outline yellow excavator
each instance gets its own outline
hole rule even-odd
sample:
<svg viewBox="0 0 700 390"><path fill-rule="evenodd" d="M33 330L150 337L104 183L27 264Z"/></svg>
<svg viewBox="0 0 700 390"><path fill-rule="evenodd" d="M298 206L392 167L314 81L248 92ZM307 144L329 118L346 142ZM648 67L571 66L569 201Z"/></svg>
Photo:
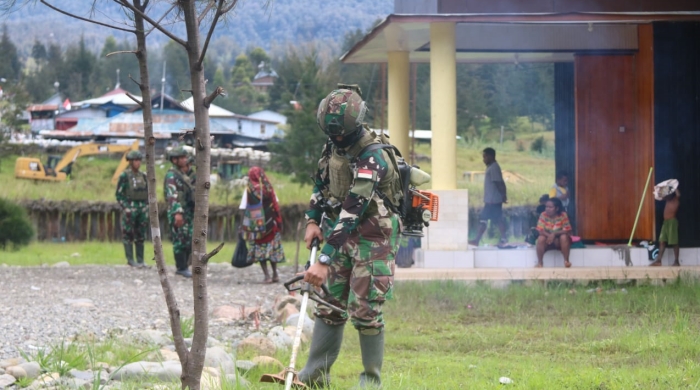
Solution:
<svg viewBox="0 0 700 390"><path fill-rule="evenodd" d="M92 143L79 145L70 149L62 156L49 156L47 163L43 165L39 158L23 157L17 158L15 166L15 177L22 179L42 180L51 181L65 181L71 173L73 163L78 157L94 155L102 155L116 153L123 153L121 160L112 178L112 184L116 185L120 174L128 167L128 162L126 158L127 153L132 150L138 150L140 141L136 140L130 145Z"/></svg>

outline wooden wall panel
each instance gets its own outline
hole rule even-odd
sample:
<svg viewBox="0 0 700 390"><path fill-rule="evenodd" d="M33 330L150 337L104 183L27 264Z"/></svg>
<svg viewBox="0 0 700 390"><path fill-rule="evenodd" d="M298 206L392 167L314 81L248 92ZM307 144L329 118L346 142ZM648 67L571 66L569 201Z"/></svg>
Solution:
<svg viewBox="0 0 700 390"><path fill-rule="evenodd" d="M638 192L636 204L638 208L641 197L641 193L648 175L649 168L654 166L654 82L653 24L643 24L638 26L639 32L639 50L635 56L637 85L637 125L640 136L635 140L637 149L644 152L634 155L637 171L637 184ZM645 195L642 211L635 234L635 238L646 239L656 239L655 228L655 202L651 190L656 182L655 177L657 172L653 172L650 184L650 188Z"/></svg>
<svg viewBox="0 0 700 390"><path fill-rule="evenodd" d="M625 240L629 239L653 155L652 139L653 135L653 124L639 115L648 115L653 104L645 104L645 109L640 109L640 102L648 99L647 76L638 77L640 57L636 55L607 55L603 56L577 56L575 60L576 106L576 188L578 232L585 240ZM653 204L649 201L645 201L642 217L635 233L635 238L650 239L653 235ZM646 89L639 88L642 83Z"/></svg>

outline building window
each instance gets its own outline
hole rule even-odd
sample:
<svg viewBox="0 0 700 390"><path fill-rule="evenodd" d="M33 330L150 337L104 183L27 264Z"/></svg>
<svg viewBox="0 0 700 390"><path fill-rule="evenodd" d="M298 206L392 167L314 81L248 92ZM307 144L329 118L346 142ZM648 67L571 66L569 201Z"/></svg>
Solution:
<svg viewBox="0 0 700 390"><path fill-rule="evenodd" d="M265 124L261 124L260 129L260 133L261 135L265 134Z"/></svg>

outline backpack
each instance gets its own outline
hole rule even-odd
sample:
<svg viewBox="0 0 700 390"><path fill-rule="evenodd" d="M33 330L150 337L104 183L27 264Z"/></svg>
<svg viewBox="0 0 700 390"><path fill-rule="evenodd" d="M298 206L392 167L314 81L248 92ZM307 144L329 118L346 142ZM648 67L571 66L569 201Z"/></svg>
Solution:
<svg viewBox="0 0 700 390"><path fill-rule="evenodd" d="M410 236L422 236L422 228L429 225L423 216L426 204L433 214L428 220L436 220L437 216L437 197L426 192L418 192L414 187L424 183L418 183L414 185L411 181L412 178L411 171L420 169L416 166L411 166L405 161L400 152L395 146L390 143L389 137L382 133L378 137L380 143L371 144L362 149L357 155L358 157L362 155L366 152L382 149L386 151L398 177L393 186L392 191L398 199L391 199L385 194L377 189L377 194L391 211L399 216L404 227L403 234ZM420 198L431 198L427 203L422 201L418 202L414 201L414 194L418 194Z"/></svg>
<svg viewBox="0 0 700 390"><path fill-rule="evenodd" d="M382 133L376 137L381 142L371 144L363 148L354 159L355 164L364 153L381 149L385 151L399 179L395 181L392 187L392 191L397 199L391 199L381 191L377 190L377 194L384 202L395 214L402 215L401 211L404 204L404 195L406 192L404 189L404 176L401 172L408 170L409 172L411 167L406 164L399 150L389 142L389 137Z"/></svg>

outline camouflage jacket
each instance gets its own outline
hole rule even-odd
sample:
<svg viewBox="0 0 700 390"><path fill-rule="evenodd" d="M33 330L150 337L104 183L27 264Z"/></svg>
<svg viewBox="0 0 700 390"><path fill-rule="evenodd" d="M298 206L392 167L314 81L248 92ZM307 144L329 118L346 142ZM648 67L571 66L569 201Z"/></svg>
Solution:
<svg viewBox="0 0 700 390"><path fill-rule="evenodd" d="M120 206L123 210L142 207L147 206L147 200L133 200L128 197L129 190L129 186L133 184L129 180L132 175L129 171L124 171L119 177L116 192L116 199ZM143 181L147 183L145 177L145 173L139 171L138 174L143 175Z"/></svg>
<svg viewBox="0 0 700 390"><path fill-rule="evenodd" d="M194 196L193 175L180 172L177 167L172 166L165 175L164 182L164 189L168 218L174 218L175 214L180 213L186 215L194 214Z"/></svg>
<svg viewBox="0 0 700 390"><path fill-rule="evenodd" d="M353 175L353 181L348 194L340 203L340 211L337 217L331 215L330 230L327 240L321 251L333 259L342 245L347 241L350 233L358 227L360 221L372 215L366 215L367 213L384 215L389 212L384 205L376 204L381 202L378 197L374 196L380 182L386 178L390 168L384 150L379 150L366 151L357 158ZM318 163L318 168L308 210L306 212L306 219L315 221L320 227L322 215L326 210L324 193L328 193L330 182L329 162L335 147L329 142L324 148L321 158ZM373 207L369 207L371 203L374 203Z"/></svg>

